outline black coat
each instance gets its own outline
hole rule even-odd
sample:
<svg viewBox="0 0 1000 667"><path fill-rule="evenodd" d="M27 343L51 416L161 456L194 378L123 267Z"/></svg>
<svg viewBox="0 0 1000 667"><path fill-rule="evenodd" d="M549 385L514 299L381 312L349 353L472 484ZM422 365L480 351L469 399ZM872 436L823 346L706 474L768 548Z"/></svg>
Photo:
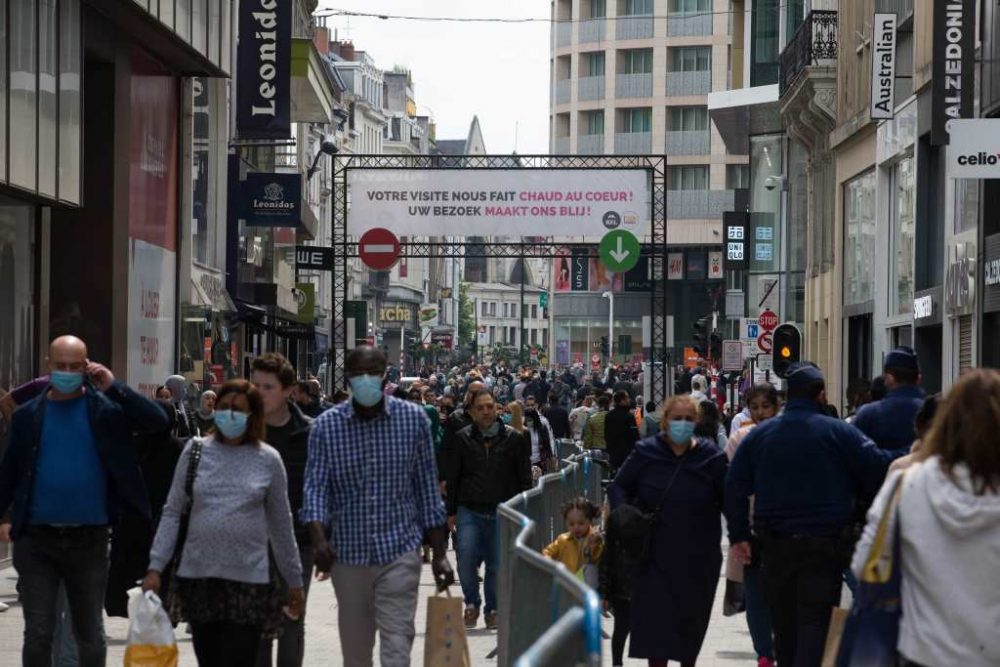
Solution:
<svg viewBox="0 0 1000 667"><path fill-rule="evenodd" d="M639 439L639 434L634 415L626 408L616 407L608 413L605 421L604 434L610 463L613 468L621 467Z"/></svg>
<svg viewBox="0 0 1000 667"><path fill-rule="evenodd" d="M303 414L295 402L289 402L291 432L285 442L273 442L266 435L264 439L280 453L286 471L289 502L294 521L296 539L299 544L310 544L308 530L298 519L299 510L302 508L305 470L308 457L308 440L313 420Z"/></svg>
<svg viewBox="0 0 1000 667"><path fill-rule="evenodd" d="M560 439L569 437L569 414L566 409L560 406L550 406L544 412L544 416L548 421L554 437Z"/></svg>
<svg viewBox="0 0 1000 667"><path fill-rule="evenodd" d="M500 429L496 436L486 439L474 424L462 429L457 435L449 464L447 483L447 511L449 516L455 516L460 505L479 512L491 512L500 504L532 486L530 454L531 450L530 438L499 422Z"/></svg>

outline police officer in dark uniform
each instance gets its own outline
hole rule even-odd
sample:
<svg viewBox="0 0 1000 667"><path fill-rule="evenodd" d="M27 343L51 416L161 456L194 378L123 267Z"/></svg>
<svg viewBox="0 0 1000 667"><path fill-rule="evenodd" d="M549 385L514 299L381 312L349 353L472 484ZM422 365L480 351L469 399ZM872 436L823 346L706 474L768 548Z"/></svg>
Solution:
<svg viewBox="0 0 1000 667"><path fill-rule="evenodd" d="M914 419L924 400L924 393L919 385L921 378L918 360L914 350L908 347L900 347L893 350L886 356L884 364L884 380L888 393L883 399L861 406L852 423L876 443L878 447L890 450L904 449L908 452L914 438Z"/></svg>
<svg viewBox="0 0 1000 667"><path fill-rule="evenodd" d="M730 465L726 482L725 509L733 557L748 564L755 551L760 550L763 590L772 616L777 662L784 667L820 667L832 608L840 603L842 572L849 563L853 547L853 521L856 498L876 493L896 453L877 448L864 434L847 423L825 415L826 394L823 374L811 363L792 364L786 377L788 402L782 414L759 425L746 436ZM749 513L749 496L754 495L753 547Z"/></svg>

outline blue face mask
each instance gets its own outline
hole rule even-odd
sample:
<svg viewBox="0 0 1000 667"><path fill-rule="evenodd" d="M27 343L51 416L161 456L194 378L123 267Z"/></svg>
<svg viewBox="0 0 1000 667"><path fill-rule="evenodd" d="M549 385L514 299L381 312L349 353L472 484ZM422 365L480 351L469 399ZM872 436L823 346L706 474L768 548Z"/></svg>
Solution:
<svg viewBox="0 0 1000 667"><path fill-rule="evenodd" d="M670 439L677 444L687 444L693 435L696 423L682 420L671 420L668 424L668 431Z"/></svg>
<svg viewBox="0 0 1000 667"><path fill-rule="evenodd" d="M77 391L81 388L83 381L83 372L52 371L50 374L50 383L59 393L66 394L71 394Z"/></svg>
<svg viewBox="0 0 1000 667"><path fill-rule="evenodd" d="M512 421L512 414L508 413L504 413L501 417L502 420L504 424L510 424Z"/></svg>
<svg viewBox="0 0 1000 667"><path fill-rule="evenodd" d="M348 378L348 382L351 389L353 400L363 407L372 407L378 404L382 400L383 396L382 385L383 377L379 375L361 375Z"/></svg>
<svg viewBox="0 0 1000 667"><path fill-rule="evenodd" d="M248 414L242 412L230 410L219 410L215 412L214 419L215 425L225 438L234 439L243 436L247 428Z"/></svg>

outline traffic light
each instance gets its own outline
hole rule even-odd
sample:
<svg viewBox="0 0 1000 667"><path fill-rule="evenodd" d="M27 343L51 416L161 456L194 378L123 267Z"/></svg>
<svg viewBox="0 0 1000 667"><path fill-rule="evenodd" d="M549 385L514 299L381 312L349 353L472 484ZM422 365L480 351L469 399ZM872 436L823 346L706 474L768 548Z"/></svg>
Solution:
<svg viewBox="0 0 1000 667"><path fill-rule="evenodd" d="M705 357L709 346L708 329L710 316L704 316L696 321L693 326L695 343L694 348L695 352L701 357Z"/></svg>
<svg viewBox="0 0 1000 667"><path fill-rule="evenodd" d="M772 369L779 378L785 378L789 367L801 359L801 333L795 325L790 323L785 323L777 327L773 333Z"/></svg>
<svg viewBox="0 0 1000 667"><path fill-rule="evenodd" d="M606 357L608 355L609 351L608 339L607 336L601 336L601 354Z"/></svg>
<svg viewBox="0 0 1000 667"><path fill-rule="evenodd" d="M711 332L710 341L710 358L717 361L722 359L722 345L723 339L721 334L717 329Z"/></svg>

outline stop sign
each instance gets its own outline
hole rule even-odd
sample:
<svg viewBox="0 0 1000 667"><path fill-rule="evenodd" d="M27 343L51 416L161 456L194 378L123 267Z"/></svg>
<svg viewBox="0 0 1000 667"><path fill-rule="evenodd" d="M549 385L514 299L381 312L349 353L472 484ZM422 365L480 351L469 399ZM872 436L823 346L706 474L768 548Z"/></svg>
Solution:
<svg viewBox="0 0 1000 667"><path fill-rule="evenodd" d="M400 244L398 238L389 230L382 228L374 228L365 232L358 241L358 250L360 258L365 265L371 269L381 271L388 270L398 261L400 253Z"/></svg>
<svg viewBox="0 0 1000 667"><path fill-rule="evenodd" d="M778 318L777 314L770 310L766 310L761 312L758 319L760 326L764 331L769 332L774 330L778 325Z"/></svg>

